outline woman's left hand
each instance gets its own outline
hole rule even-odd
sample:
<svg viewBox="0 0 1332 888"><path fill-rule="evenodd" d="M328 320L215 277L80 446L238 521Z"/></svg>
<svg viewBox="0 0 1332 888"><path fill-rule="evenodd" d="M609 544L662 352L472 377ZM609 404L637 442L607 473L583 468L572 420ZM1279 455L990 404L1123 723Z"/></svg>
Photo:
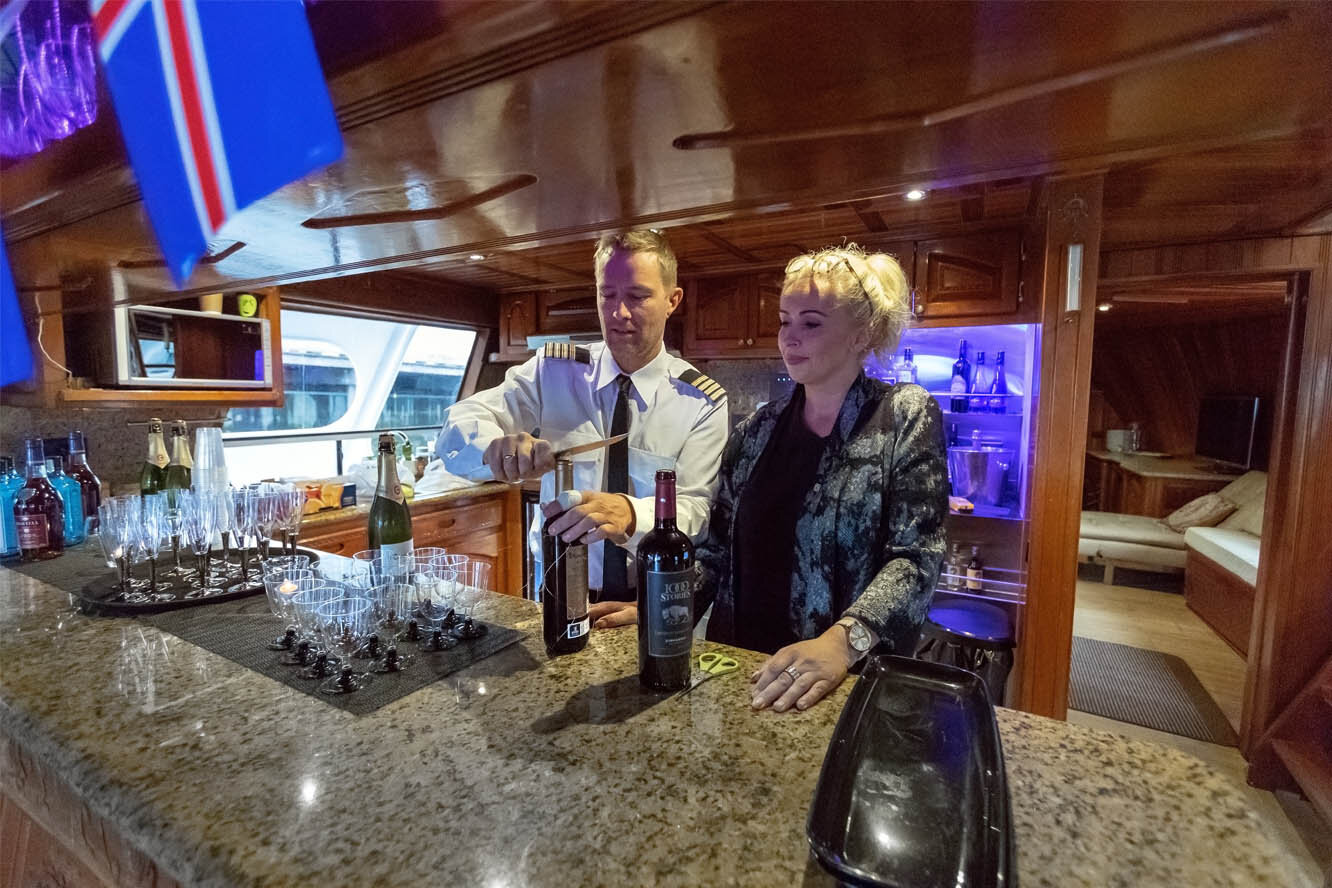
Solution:
<svg viewBox="0 0 1332 888"><path fill-rule="evenodd" d="M835 626L818 637L784 647L769 658L749 679L755 684L752 706L756 711L772 706L775 711L782 712L794 707L800 710L809 708L837 687L845 677L852 662L845 631L841 627Z"/></svg>

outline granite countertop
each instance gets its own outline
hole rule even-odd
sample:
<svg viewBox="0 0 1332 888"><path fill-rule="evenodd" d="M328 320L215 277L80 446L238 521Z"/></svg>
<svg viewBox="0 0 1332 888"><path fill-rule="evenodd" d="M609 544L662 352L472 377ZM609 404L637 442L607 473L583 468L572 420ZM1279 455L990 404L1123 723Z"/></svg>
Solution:
<svg viewBox="0 0 1332 888"><path fill-rule="evenodd" d="M1227 481L1240 477L1240 473L1232 474L1208 470L1206 461L1196 456L1150 456L1139 453L1104 451L1089 451L1089 455L1117 463L1126 470L1145 477L1156 477L1187 480L1210 481Z"/></svg>
<svg viewBox="0 0 1332 888"><path fill-rule="evenodd" d="M541 646L539 610L529 602L496 596L484 603L483 617L527 631L524 642L363 717L353 716L138 621L73 615L66 594L0 567L0 732L64 780L85 803L173 877L189 885L408 885L441 879L466 885L777 885L824 881L810 866L803 825L824 752L850 684L806 713L751 712L745 677L762 655L733 649L742 670L710 681L687 697L663 698L641 692L636 678L636 634L630 630L595 632L585 652L548 661ZM1178 751L1001 708L998 718L1009 775L1022 886L1303 885L1245 798L1200 760ZM24 778L12 768L0 783Z"/></svg>
<svg viewBox="0 0 1332 888"><path fill-rule="evenodd" d="M509 489L511 485L496 481L490 481L433 494L414 497L408 502L409 507L420 505L435 504L457 499L500 493ZM302 520L302 531L331 522L368 516L370 505L367 503L340 509L332 509L304 516Z"/></svg>

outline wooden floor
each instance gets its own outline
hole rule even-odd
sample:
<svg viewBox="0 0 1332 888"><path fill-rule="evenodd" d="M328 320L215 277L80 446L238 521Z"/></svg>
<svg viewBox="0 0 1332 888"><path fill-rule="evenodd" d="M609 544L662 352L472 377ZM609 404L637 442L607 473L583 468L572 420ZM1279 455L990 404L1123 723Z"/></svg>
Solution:
<svg viewBox="0 0 1332 888"><path fill-rule="evenodd" d="M1187 663L1238 733L1246 665L1245 661L1185 605L1184 595L1078 580L1073 626L1075 635L1177 655ZM1276 839L1305 870L1309 886L1332 885L1332 855L1332 833L1303 799L1289 793L1270 793L1247 785L1247 764L1238 750L1071 710L1067 721L1138 739L1175 747L1202 759L1246 794Z"/></svg>

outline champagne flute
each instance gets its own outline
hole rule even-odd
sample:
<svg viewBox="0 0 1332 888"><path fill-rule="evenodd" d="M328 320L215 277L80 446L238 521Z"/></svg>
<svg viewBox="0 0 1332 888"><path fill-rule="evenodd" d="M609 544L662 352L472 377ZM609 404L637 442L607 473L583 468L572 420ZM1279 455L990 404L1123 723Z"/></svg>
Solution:
<svg viewBox="0 0 1332 888"><path fill-rule="evenodd" d="M350 693L363 687L370 679L369 675L355 673L350 664L351 658L373 631L374 625L370 602L364 597L343 597L321 604L316 611L316 627L326 648L338 654L343 665L339 675L324 682L319 689L325 694L341 694Z"/></svg>

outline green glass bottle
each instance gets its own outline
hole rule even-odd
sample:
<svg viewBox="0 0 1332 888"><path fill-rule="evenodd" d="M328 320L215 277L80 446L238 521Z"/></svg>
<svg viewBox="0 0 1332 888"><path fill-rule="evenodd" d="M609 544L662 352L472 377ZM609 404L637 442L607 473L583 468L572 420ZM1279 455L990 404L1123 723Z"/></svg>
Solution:
<svg viewBox="0 0 1332 888"><path fill-rule="evenodd" d="M176 421L171 428L172 441L170 461L165 471L163 490L185 490L191 488L191 462L186 441L186 424L182 421Z"/></svg>
<svg viewBox="0 0 1332 888"><path fill-rule="evenodd" d="M163 425L160 418L152 418L149 422L149 441L148 454L139 476L141 494L146 496L165 490L166 472L169 461L168 454L163 436Z"/></svg>
<svg viewBox="0 0 1332 888"><path fill-rule="evenodd" d="M388 433L379 435L378 454L378 480L375 495L370 509L368 531L370 548L386 555L401 555L410 554L414 548L410 513L397 473L394 436Z"/></svg>

